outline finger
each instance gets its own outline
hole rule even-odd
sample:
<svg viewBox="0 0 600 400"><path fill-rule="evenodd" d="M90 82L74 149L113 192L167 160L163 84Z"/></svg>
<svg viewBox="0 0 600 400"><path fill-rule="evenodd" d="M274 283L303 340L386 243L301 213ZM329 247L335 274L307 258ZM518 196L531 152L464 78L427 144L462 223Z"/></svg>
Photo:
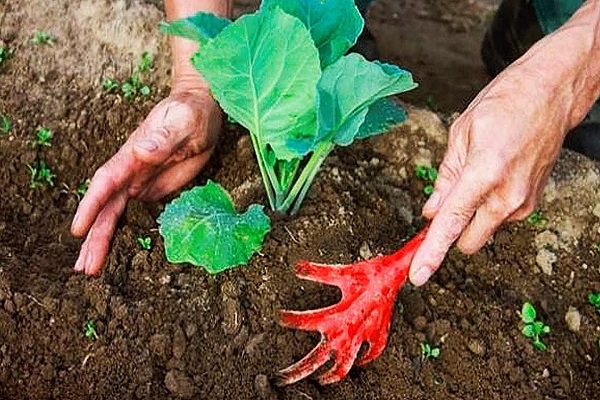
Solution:
<svg viewBox="0 0 600 400"><path fill-rule="evenodd" d="M95 173L90 183L89 189L79 205L71 226L71 231L74 236L81 237L87 234L92 225L97 219L98 214L106 207L111 198L125 187L127 182L130 178L136 161L132 156L126 156L127 148L124 147Z"/></svg>
<svg viewBox="0 0 600 400"><path fill-rule="evenodd" d="M75 265L75 271L80 272L84 272L88 275L97 275L103 267L110 249L110 243L114 233L117 223L125 208L127 200L127 194L123 191L111 199L103 210L99 213L97 218L89 232L87 237L83 245L78 259Z"/></svg>
<svg viewBox="0 0 600 400"><path fill-rule="evenodd" d="M512 213L512 209L501 199L497 196L490 196L477 210L472 220L463 233L458 241L457 246L464 254L473 254L483 247L487 241L499 227Z"/></svg>
<svg viewBox="0 0 600 400"><path fill-rule="evenodd" d="M179 189L192 180L206 164L210 158L213 149L212 149L190 159L174 164L161 173L155 180L153 184L149 187L142 197L143 200L152 201L156 201L173 192Z"/></svg>
<svg viewBox="0 0 600 400"><path fill-rule="evenodd" d="M441 206L430 227L425 239L413 258L409 275L411 282L416 286L422 286L439 267L452 244L456 241L467 225L486 194L491 190L494 185L487 177L487 172L466 168L458 183L448 196Z"/></svg>
<svg viewBox="0 0 600 400"><path fill-rule="evenodd" d="M461 133L463 123L459 118L452 126L450 130L450 142L446 153L442 162L439 167L438 176L434 187L434 191L424 206L422 214L429 219L433 219L442 204L458 181L466 162L468 144Z"/></svg>

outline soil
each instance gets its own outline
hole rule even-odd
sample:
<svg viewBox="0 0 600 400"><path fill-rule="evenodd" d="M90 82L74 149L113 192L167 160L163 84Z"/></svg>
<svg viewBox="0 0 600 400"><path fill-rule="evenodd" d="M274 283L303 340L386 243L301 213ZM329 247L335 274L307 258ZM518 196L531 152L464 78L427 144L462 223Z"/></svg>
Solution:
<svg viewBox="0 0 600 400"><path fill-rule="evenodd" d="M594 399L600 391L600 317L586 301L587 293L600 289L600 252L593 246L600 241L600 166L568 152L561 157L540 207L548 223L537 226L524 223L505 225L479 254L467 258L454 250L429 284L419 290L407 285L399 295L386 352L372 364L352 370L347 380L325 388L309 380L281 389L272 384L276 372L302 357L318 341L317 335L283 329L275 323L278 309L310 309L336 302L337 290L295 279L291 266L300 259L338 263L356 262L366 245L373 254L394 252L423 222L418 216L425 197L412 169L419 163L438 163L444 152L447 122L432 112L409 106L409 122L385 135L336 152L329 158L297 218L273 217L273 229L262 251L247 266L212 277L200 269L167 264L155 221L164 204L131 203L119 225L108 262L100 278L91 279L71 273L80 243L67 231L78 202L73 190L108 159L168 89L167 42L154 31L162 11L149 2L89 0L30 1L0 2L0 40L17 51L0 73L0 111L10 114L16 126L10 134L0 137L0 376L0 399L436 399ZM486 81L478 55L478 42L493 4L471 0L381 1L374 5L369 20L383 56L413 70L423 86L407 99L418 104L432 96L443 115L460 109ZM248 138L236 125L227 127L212 163L191 185L213 178L232 192L239 208L265 200ZM159 54L149 81L153 89L152 98L127 102L118 95L102 94L98 84L106 76L124 78L144 49ZM542 319L552 328L546 352L535 351L520 332L518 309L527 300L534 302ZM44 159L58 176L54 188L30 190L28 164ZM51 148L33 149L31 141L36 128L43 125L57 132ZM55 47L34 47L29 41L35 29L46 29L58 37ZM442 349L439 360L421 361L419 344L426 340ZM564 318L571 306L582 316L579 330L572 332ZM85 322L97 320L97 341L83 335ZM136 237L150 234L154 244L150 251L140 250ZM238 3L238 12L252 8L254 2ZM463 43L446 46L452 39Z"/></svg>

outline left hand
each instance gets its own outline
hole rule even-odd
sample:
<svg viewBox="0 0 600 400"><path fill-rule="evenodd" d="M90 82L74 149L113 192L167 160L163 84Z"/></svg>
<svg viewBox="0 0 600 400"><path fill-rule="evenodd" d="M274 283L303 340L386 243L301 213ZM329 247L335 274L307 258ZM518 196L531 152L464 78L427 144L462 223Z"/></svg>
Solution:
<svg viewBox="0 0 600 400"><path fill-rule="evenodd" d="M415 255L411 265L410 280L416 286L422 286L439 267L453 243L458 240L457 246L464 254L472 254L478 251L494 233L504 221L522 220L533 212L559 154L565 135L572 126L569 104L572 94L564 89L564 82L545 78L533 62L525 62L508 68L487 86L450 128L448 149L441 165L434 192L424 207L423 215L432 221L426 238Z"/></svg>

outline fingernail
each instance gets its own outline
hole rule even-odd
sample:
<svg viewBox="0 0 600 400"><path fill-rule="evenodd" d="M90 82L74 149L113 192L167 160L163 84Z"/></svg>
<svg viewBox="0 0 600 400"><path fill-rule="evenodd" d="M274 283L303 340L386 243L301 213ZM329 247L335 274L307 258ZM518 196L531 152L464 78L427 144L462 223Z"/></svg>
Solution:
<svg viewBox="0 0 600 400"><path fill-rule="evenodd" d="M440 202L441 197L439 193L438 192L434 192L425 204L424 206L424 210L429 210L437 208Z"/></svg>
<svg viewBox="0 0 600 400"><path fill-rule="evenodd" d="M87 256L86 257L85 264L84 268L87 275L89 272L90 264L91 264L93 260L93 256L91 252L88 252Z"/></svg>
<svg viewBox="0 0 600 400"><path fill-rule="evenodd" d="M77 226L79 219L80 218L79 213L76 213L73 219L72 224L71 226L73 227Z"/></svg>
<svg viewBox="0 0 600 400"><path fill-rule="evenodd" d="M421 286L427 282L431 275L431 271L428 267L424 266L419 268L418 268L416 272L411 276L411 282L416 286Z"/></svg>
<svg viewBox="0 0 600 400"><path fill-rule="evenodd" d="M83 271L83 267L82 263L81 256L79 256L76 262L74 267L74 271L79 272Z"/></svg>
<svg viewBox="0 0 600 400"><path fill-rule="evenodd" d="M157 143L155 141L149 140L143 140L137 144L137 146L149 152L151 152L155 151L158 147Z"/></svg>

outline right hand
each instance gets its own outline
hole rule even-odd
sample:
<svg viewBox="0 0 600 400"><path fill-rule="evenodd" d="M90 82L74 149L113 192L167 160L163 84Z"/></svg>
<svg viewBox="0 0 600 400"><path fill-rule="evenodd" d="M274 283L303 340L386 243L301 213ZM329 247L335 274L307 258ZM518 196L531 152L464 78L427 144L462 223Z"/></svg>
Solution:
<svg viewBox="0 0 600 400"><path fill-rule="evenodd" d="M180 188L194 178L207 162L214 149L222 122L222 113L206 88L189 85L185 82L180 86L175 85L171 95L159 103L116 154L96 172L73 220L71 231L74 236L82 237L87 235L74 268L76 272L84 272L88 275L96 275L101 271L110 249L110 244L118 221L124 210L129 199L139 199L147 201L155 201Z"/></svg>

